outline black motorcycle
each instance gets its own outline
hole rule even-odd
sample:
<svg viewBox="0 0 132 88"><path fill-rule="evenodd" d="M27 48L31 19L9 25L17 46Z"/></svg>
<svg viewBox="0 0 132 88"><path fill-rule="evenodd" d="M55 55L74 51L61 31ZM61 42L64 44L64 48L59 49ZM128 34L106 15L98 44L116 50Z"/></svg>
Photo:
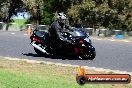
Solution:
<svg viewBox="0 0 132 88"><path fill-rule="evenodd" d="M68 32L63 32L62 35L67 39L72 41L72 43L70 43L64 42L60 37L61 43L59 47L59 50L56 50L52 47L50 46L52 45L50 41L50 37L48 33L49 32L42 31L38 29L40 28L36 28L33 32L31 36L30 35L31 43L31 44L34 48L35 52L39 55L53 55L70 56L74 56L79 58L80 59L88 60L92 60L94 59L96 55L95 48L92 46L91 41L89 38L89 35L80 28L73 28L72 31Z"/></svg>

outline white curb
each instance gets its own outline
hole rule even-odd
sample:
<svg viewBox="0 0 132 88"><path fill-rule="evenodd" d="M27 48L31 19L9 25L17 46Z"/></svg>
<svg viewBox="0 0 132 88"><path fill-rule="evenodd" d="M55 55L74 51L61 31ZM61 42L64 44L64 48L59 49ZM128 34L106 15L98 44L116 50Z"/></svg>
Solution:
<svg viewBox="0 0 132 88"><path fill-rule="evenodd" d="M48 62L44 61L31 60L25 59L14 58L6 57L2 57L8 60L14 60L25 61L29 63L38 63L51 64L60 66L73 67L79 67L79 65L63 64L61 63ZM91 70L99 71L112 72L120 74L128 74L132 75L132 72L123 71L117 70L106 69L102 68L98 68L94 67L84 66L82 65L83 68Z"/></svg>

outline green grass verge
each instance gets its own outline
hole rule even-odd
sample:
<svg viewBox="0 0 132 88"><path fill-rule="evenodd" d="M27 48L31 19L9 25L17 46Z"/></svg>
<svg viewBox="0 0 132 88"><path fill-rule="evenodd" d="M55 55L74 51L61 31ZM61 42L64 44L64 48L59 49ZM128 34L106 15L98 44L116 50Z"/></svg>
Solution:
<svg viewBox="0 0 132 88"><path fill-rule="evenodd" d="M87 84L83 86L81 86L76 83L75 76L76 72L76 68L67 67L52 65L42 64L44 63L38 64L32 63L28 63L24 61L13 61L2 59L0 59L0 88L131 88L131 85L120 85L102 84Z"/></svg>
<svg viewBox="0 0 132 88"><path fill-rule="evenodd" d="M17 23L19 27L24 26L26 21L26 19L14 19L14 22L12 23Z"/></svg>

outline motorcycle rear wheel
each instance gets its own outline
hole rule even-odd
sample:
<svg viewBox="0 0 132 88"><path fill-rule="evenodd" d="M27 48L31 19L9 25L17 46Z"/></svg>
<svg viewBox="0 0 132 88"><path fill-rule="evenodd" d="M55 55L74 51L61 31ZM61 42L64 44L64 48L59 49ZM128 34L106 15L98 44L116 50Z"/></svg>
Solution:
<svg viewBox="0 0 132 88"><path fill-rule="evenodd" d="M34 47L35 52L40 56L44 56L44 53L39 50L35 48Z"/></svg>

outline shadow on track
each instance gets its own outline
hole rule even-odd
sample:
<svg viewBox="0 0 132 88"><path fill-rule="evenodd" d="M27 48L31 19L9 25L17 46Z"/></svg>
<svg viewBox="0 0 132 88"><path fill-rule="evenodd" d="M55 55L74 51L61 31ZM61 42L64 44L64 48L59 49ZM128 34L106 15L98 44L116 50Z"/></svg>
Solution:
<svg viewBox="0 0 132 88"><path fill-rule="evenodd" d="M51 55L44 55L40 56L37 54L30 53L24 54L22 52L22 55L26 56L37 57L41 57L53 59L57 59L68 60L82 60L78 58L73 56L63 56Z"/></svg>
<svg viewBox="0 0 132 88"><path fill-rule="evenodd" d="M42 56L37 55L39 54L28 53L26 54L22 53L22 55L26 56L37 57L44 57Z"/></svg>

